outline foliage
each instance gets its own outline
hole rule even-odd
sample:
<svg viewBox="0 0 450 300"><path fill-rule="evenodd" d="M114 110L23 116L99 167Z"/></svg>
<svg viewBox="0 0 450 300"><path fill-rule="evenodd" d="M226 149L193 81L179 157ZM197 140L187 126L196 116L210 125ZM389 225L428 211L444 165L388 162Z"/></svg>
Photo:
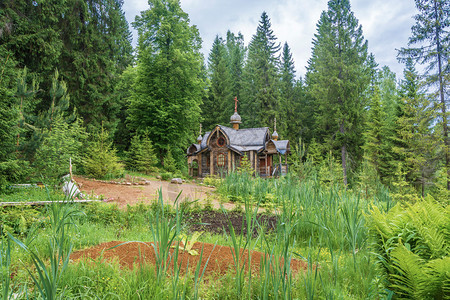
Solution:
<svg viewBox="0 0 450 300"><path fill-rule="evenodd" d="M232 100L234 95L232 95L231 77L229 69L227 66L227 54L224 42L219 36L216 36L211 49L208 59L208 67L210 82L210 86L208 91L208 95L203 102L202 106L203 118L202 124L207 128L210 128L218 124L224 125L229 123L229 117L232 113L233 102Z"/></svg>
<svg viewBox="0 0 450 300"><path fill-rule="evenodd" d="M450 141L448 125L448 106L445 99L445 91L449 83L449 78L446 74L450 66L448 59L448 55L450 47L449 31L450 25L450 4L444 0L415 0L416 7L419 12L414 17L416 23L411 27L412 35L409 39L408 48L401 48L399 52L399 60L405 62L412 60L420 64L425 65L425 83L430 86L437 86L438 90L430 96L438 101L441 113L439 118L442 126L442 139L445 147L443 155L447 172L447 189L450 190Z"/></svg>
<svg viewBox="0 0 450 300"><path fill-rule="evenodd" d="M29 269L28 271L36 287L35 293L40 295L44 299L55 299L64 297L64 290L59 285L62 275L69 264L69 260L73 245L70 238L70 228L72 224L71 218L78 213L67 203L54 203L49 210L50 221L49 221L52 232L46 246L46 254L50 259L50 267L45 263L43 258L40 254L33 250L25 243L15 238L8 232L8 236L18 245L29 254L38 275L34 275Z"/></svg>
<svg viewBox="0 0 450 300"><path fill-rule="evenodd" d="M63 2L51 1L35 1L36 5L29 1L21 0L8 0L1 3L0 23L1 28L0 43L11 53L11 57L22 67L26 66L32 74L37 74L43 90L50 90L52 83L51 78L55 68L59 69L67 82L69 92L73 98L74 105L90 129L99 128L102 120L108 129L115 129L115 117L119 109L117 105L120 94L114 92L114 86L120 73L131 61L132 48L131 43L131 36L122 8L122 1L116 0L96 0L88 1L68 0ZM35 114L49 107L52 99L45 94L40 104L36 106Z"/></svg>
<svg viewBox="0 0 450 300"><path fill-rule="evenodd" d="M47 182L54 182L59 181L62 176L69 173L69 163L71 159L75 166L81 166L82 162L82 155L83 146L86 140L87 136L81 123L81 120L78 119L71 124L67 124L62 118L61 116L56 116L52 122L52 126L51 130L45 129L42 132L44 137L40 146L36 152L35 159L33 166L38 173Z"/></svg>
<svg viewBox="0 0 450 300"><path fill-rule="evenodd" d="M197 28L189 24L188 15L181 9L179 1L167 0L150 0L149 4L150 8L137 16L133 26L138 30L139 36L137 71L135 90L129 102L128 120L131 129L138 133L151 132L151 139L161 163L169 148L184 148L194 137L194 133L199 123L201 98L204 90L204 82L201 75L203 64L203 59L200 52L201 42Z"/></svg>
<svg viewBox="0 0 450 300"><path fill-rule="evenodd" d="M130 147L129 151L125 152L126 156L126 166L132 170L133 170L147 174L155 170L155 166L157 162L157 159L155 154L153 148L151 141L147 135L142 137L137 135L132 138Z"/></svg>
<svg viewBox="0 0 450 300"><path fill-rule="evenodd" d="M164 159L164 168L167 172L174 173L177 171L176 163L172 155L172 151L169 149Z"/></svg>
<svg viewBox="0 0 450 300"><path fill-rule="evenodd" d="M450 282L447 273L450 266L449 255L450 251L449 242L449 232L450 220L449 207L436 202L433 198L428 197L413 204L404 205L398 204L386 213L381 212L377 207L372 207L368 220L368 225L379 265L386 279L386 287L395 292L398 296L416 299L443 299L448 292Z"/></svg>
<svg viewBox="0 0 450 300"><path fill-rule="evenodd" d="M265 11L263 12L260 19L256 32L251 41L248 47L248 58L243 72L242 101L242 117L245 122L245 127L255 127L268 126L274 123L274 119L278 116L279 102L278 75L277 70L279 62L279 57L280 45L276 42L276 38L271 27L270 19Z"/></svg>
<svg viewBox="0 0 450 300"><path fill-rule="evenodd" d="M86 175L96 178L106 178L104 177L116 178L122 176L124 172L123 166L119 161L119 159L116 154L116 150L112 146L112 142L108 142L108 132L102 128L100 132L94 136L94 140L90 144L86 150L85 157L83 161L83 170Z"/></svg>
<svg viewBox="0 0 450 300"><path fill-rule="evenodd" d="M362 142L362 122L364 107L366 106L364 94L369 82L368 72L366 68L367 56L367 43L362 34L362 29L351 10L349 1L328 1L328 10L323 12L317 25L317 33L313 41L313 51L312 56L308 63L308 68L306 79L309 91L317 106L316 115L316 135L320 140L329 145L329 150L336 150L340 151L343 174L343 183L347 186L347 164L349 157L357 162L361 156L360 149Z"/></svg>
<svg viewBox="0 0 450 300"><path fill-rule="evenodd" d="M255 174L254 173L255 171L250 162L247 155L243 155L239 167L237 168L237 172L240 174L246 174L251 176Z"/></svg>

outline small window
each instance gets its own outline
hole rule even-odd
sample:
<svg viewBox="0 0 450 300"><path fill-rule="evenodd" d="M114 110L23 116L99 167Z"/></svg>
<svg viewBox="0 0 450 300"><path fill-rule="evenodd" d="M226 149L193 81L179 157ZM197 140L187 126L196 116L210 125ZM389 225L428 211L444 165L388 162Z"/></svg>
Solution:
<svg viewBox="0 0 450 300"><path fill-rule="evenodd" d="M218 154L217 159L217 164L220 168L221 167L225 165L225 155L221 153L222 154Z"/></svg>
<svg viewBox="0 0 450 300"><path fill-rule="evenodd" d="M217 141L217 145L220 147L221 147L225 146L226 142L224 137L220 137Z"/></svg>

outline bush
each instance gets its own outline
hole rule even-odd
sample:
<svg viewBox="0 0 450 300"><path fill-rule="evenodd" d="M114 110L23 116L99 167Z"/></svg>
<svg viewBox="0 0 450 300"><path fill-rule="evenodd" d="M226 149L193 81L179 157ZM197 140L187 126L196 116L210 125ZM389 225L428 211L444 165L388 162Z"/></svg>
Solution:
<svg viewBox="0 0 450 300"><path fill-rule="evenodd" d="M124 173L123 165L119 162L119 158L116 154L116 150L112 146L112 142L107 141L108 137L108 133L102 128L101 132L97 134L94 140L87 149L86 156L83 162L84 171L86 175L96 178L113 178L122 177Z"/></svg>
<svg viewBox="0 0 450 300"><path fill-rule="evenodd" d="M167 180L171 180L173 178L173 174L169 172L164 172L166 173L161 173L161 179L167 181Z"/></svg>
<svg viewBox="0 0 450 300"><path fill-rule="evenodd" d="M448 273L450 269L450 231L450 213L449 206L445 206L437 202L430 196L415 203L404 206L397 204L387 213L382 213L377 207L373 207L368 220L369 228L378 260L387 282L387 288L393 291L397 296L412 299L442 299L448 294L450 286L450 279Z"/></svg>
<svg viewBox="0 0 450 300"><path fill-rule="evenodd" d="M126 153L126 164L129 169L147 174L155 170L155 166L157 162L157 160L151 141L146 134L143 138L137 135L132 138L131 143L130 149Z"/></svg>
<svg viewBox="0 0 450 300"><path fill-rule="evenodd" d="M48 182L59 180L64 175L69 173L69 163L70 157L75 164L80 164L81 160L81 151L87 135L81 125L81 121L77 120L70 125L59 116L57 116L53 121L51 130L44 129L44 137L42 143L36 152L35 159L33 166L37 172L44 177L45 181Z"/></svg>
<svg viewBox="0 0 450 300"><path fill-rule="evenodd" d="M164 159L164 169L168 172L174 173L177 172L176 162L175 161L172 155L172 153L170 149L169 149Z"/></svg>

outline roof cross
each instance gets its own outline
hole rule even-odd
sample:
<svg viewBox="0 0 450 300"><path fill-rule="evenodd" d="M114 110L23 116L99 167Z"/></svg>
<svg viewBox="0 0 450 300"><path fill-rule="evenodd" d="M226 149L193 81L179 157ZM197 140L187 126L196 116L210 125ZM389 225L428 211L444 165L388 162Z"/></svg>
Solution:
<svg viewBox="0 0 450 300"><path fill-rule="evenodd" d="M238 100L236 96L234 99L235 103L235 114L237 111L237 104Z"/></svg>

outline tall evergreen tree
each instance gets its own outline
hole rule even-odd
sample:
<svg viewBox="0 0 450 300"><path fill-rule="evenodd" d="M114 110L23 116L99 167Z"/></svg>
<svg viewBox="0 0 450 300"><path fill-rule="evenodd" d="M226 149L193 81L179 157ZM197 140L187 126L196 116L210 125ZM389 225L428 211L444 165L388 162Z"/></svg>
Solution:
<svg viewBox="0 0 450 300"><path fill-rule="evenodd" d="M409 40L408 46L417 45L419 47L402 48L399 52L399 60L404 61L410 58L417 62L426 66L425 72L426 82L430 85L437 85L438 89L436 93L436 97L439 103L441 113L442 131L445 148L444 154L445 164L447 171L447 189L450 190L450 145L448 117L448 101L446 91L450 81L449 73L450 69L450 2L446 0L415 0L416 7L419 12L415 17L416 23L412 28L412 35Z"/></svg>
<svg viewBox="0 0 450 300"><path fill-rule="evenodd" d="M227 66L227 55L225 46L223 40L218 36L215 37L208 60L208 66L210 85L208 96L204 101L202 106L203 124L206 128L210 128L215 125L218 124L226 125L229 121L229 117L232 113L233 100L232 89L232 84L228 67Z"/></svg>
<svg viewBox="0 0 450 300"><path fill-rule="evenodd" d="M272 29L270 20L266 12L263 12L256 33L253 37L249 45L247 62L244 68L242 100L241 98L243 126L249 127L271 126L278 114L279 86L278 74L280 45L277 41Z"/></svg>
<svg viewBox="0 0 450 300"><path fill-rule="evenodd" d="M399 154L403 162L406 181L416 186L423 196L425 195L425 187L430 185L437 168L437 156L439 148L434 123L436 116L436 106L432 104L430 100L427 96L421 89L418 75L411 60L408 59L404 73L404 79L402 85L402 103L401 107L402 115L397 121L398 125L398 137L400 141L399 145L394 148L394 151Z"/></svg>
<svg viewBox="0 0 450 300"><path fill-rule="evenodd" d="M201 74L203 63L203 58L200 52L201 40L197 28L190 25L188 16L181 8L178 0L149 0L150 8L137 17L134 26L138 31L139 37L137 75L134 93L130 100L128 120L131 128L139 133L150 132L149 136L162 163L169 148L183 148L193 139L198 127L200 116L200 108L204 84Z"/></svg>
<svg viewBox="0 0 450 300"><path fill-rule="evenodd" d="M278 130L280 135L286 138L289 136L289 139L296 140L299 138L294 137L294 133L298 131L298 114L300 107L296 106L295 91L295 70L294 63L290 49L286 41L283 47L281 56L280 79L280 86L279 113L280 117L278 123Z"/></svg>
<svg viewBox="0 0 450 300"><path fill-rule="evenodd" d="M330 0L328 4L328 11L322 13L317 26L317 32L314 39L312 56L308 63L307 82L310 91L317 105L316 125L320 138L334 149L340 149L344 185L347 185L348 159L356 161L360 159L361 154L359 149L362 144L362 115L366 104L363 96L369 82L369 77L366 69L367 57L367 43L364 39L361 26L358 25L358 21L350 10L350 4L348 0Z"/></svg>
<svg viewBox="0 0 450 300"><path fill-rule="evenodd" d="M228 67L230 75L231 87L233 97L236 97L241 100L242 79L244 63L245 59L246 49L244 45L244 37L240 32L236 35L230 31L227 31L226 41L225 45L226 45L228 59Z"/></svg>
<svg viewBox="0 0 450 300"><path fill-rule="evenodd" d="M119 109L117 100L118 94L113 91L119 75L132 59L131 35L122 8L123 0L94 0L82 1L78 0L56 1L5 0L0 2L0 42L11 52L19 67L27 67L31 74L37 75L42 90L49 91L52 84L51 80L54 70L58 69L62 77L67 83L67 88L73 99L72 105L77 107L86 124L90 127L99 128L102 120L109 129L114 129L117 124L116 116ZM42 95L41 102L35 106L35 113L47 109L52 100L46 95Z"/></svg>
<svg viewBox="0 0 450 300"><path fill-rule="evenodd" d="M89 130L97 130L103 125L110 132L114 132L118 121L116 117L120 110L119 104L121 95L114 90L115 86L119 80L120 75L131 62L132 58L131 35L122 7L123 1L119 0L90 0L86 1L68 0L66 4L68 11L60 17L61 34L64 47L63 48L59 65L59 69L62 75L67 82L69 92L72 96L73 104L78 110Z"/></svg>

